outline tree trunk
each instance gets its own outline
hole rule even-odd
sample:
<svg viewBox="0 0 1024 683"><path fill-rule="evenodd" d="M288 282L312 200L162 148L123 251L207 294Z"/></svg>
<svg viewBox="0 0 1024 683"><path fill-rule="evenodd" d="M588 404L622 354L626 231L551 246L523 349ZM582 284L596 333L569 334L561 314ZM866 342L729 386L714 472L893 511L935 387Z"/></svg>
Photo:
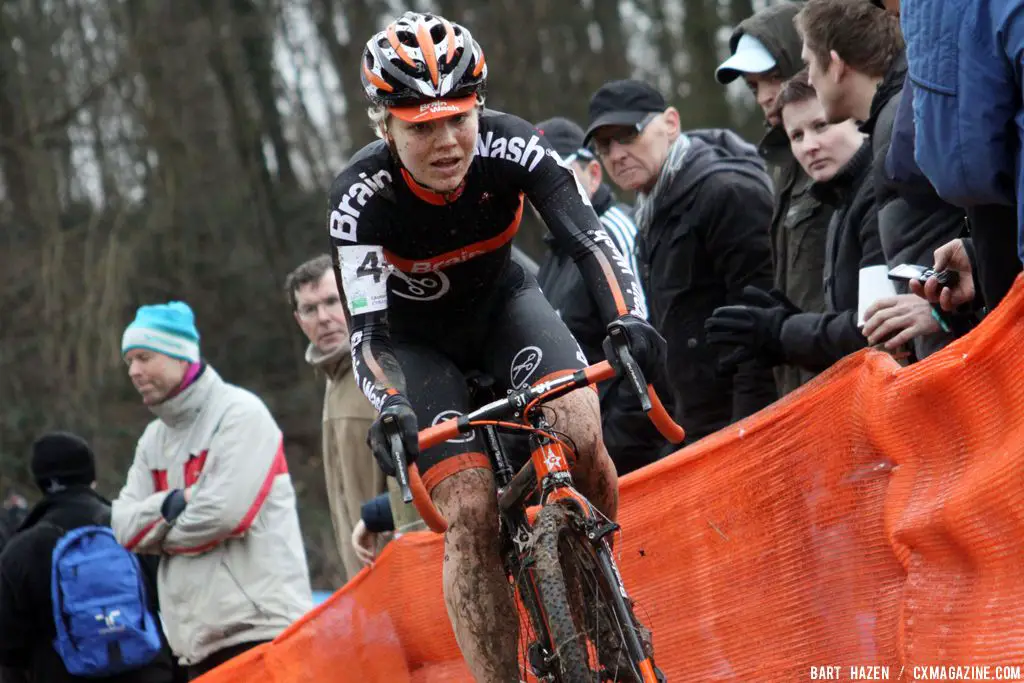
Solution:
<svg viewBox="0 0 1024 683"><path fill-rule="evenodd" d="M684 119L684 128L708 126L727 127L731 125L731 109L725 96L725 90L715 79L714 72L719 62L715 37L720 27L718 16L710 0L684 0L685 13L684 30L684 42L689 52L689 70L687 80L689 87L688 100L702 103L700 107L686 108L680 111Z"/></svg>
<svg viewBox="0 0 1024 683"><path fill-rule="evenodd" d="M731 23L734 27L754 14L754 10L751 0L730 0L729 6Z"/></svg>
<svg viewBox="0 0 1024 683"><path fill-rule="evenodd" d="M602 41L600 60L595 60L588 70L591 75L590 85L595 90L608 80L628 77L628 66L626 40L623 32L622 19L617 0L594 0L594 17L601 33Z"/></svg>
<svg viewBox="0 0 1024 683"><path fill-rule="evenodd" d="M277 179L286 188L293 189L298 185L289 155L288 144L285 138L282 119L276 103L276 91L273 79L274 70L272 40L268 30L273 26L273 18L263 15L251 0L232 0L231 7L235 17L235 25L251 82L255 99L258 104L262 126L270 140L274 152L277 169Z"/></svg>
<svg viewBox="0 0 1024 683"><path fill-rule="evenodd" d="M365 43L376 30L376 20L381 8L379 0L345 0L343 5L348 37L346 43L341 42L335 30L335 12L339 10L339 4L333 0L313 0L312 10L318 34L332 60L346 103L345 117L347 150L351 154L373 139L365 113L366 101L361 82L360 61Z"/></svg>
<svg viewBox="0 0 1024 683"><path fill-rule="evenodd" d="M6 12L0 11L0 159L7 198L13 208L14 225L4 232L12 239L29 232L32 217L30 201L30 179L26 161L23 155L24 145L25 122L20 118L17 104L21 98L18 86L18 55L13 49L11 28L6 18Z"/></svg>

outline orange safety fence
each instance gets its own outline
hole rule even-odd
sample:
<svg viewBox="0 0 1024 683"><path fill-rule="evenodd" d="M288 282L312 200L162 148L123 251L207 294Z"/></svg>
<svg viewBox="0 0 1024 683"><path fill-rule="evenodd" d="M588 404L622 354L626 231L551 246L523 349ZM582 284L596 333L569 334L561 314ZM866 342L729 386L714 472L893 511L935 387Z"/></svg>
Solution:
<svg viewBox="0 0 1024 683"><path fill-rule="evenodd" d="M778 404L621 480L621 534L616 546L626 586L638 602L638 614L653 628L656 659L670 681L805 681L837 672L842 681L867 672L907 681L966 673L1015 676L1024 664L1024 287L1020 278L1013 292L976 331L922 363L902 368L888 355L874 350L854 354ZM470 681L449 625L441 588L442 538L426 532L409 534L387 546L378 561L274 641L203 676L202 683L333 681L412 683Z"/></svg>

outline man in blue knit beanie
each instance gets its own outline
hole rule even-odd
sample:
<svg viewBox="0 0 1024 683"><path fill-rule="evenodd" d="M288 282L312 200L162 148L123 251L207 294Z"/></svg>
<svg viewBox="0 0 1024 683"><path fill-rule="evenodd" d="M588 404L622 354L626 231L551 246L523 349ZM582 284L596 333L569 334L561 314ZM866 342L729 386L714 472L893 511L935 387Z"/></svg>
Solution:
<svg viewBox="0 0 1024 683"><path fill-rule="evenodd" d="M133 322L125 329L122 339L122 355L129 369L129 375L137 391L142 395L144 403L150 406L158 404L177 393L197 377L201 369L199 345L200 336L195 324L194 314L186 303L175 301L165 304L140 306Z"/></svg>

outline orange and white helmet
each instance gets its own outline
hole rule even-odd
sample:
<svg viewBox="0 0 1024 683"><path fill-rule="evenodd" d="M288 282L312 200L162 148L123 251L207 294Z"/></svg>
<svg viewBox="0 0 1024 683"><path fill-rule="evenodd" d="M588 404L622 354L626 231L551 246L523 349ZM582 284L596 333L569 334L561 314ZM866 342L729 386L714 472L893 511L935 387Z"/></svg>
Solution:
<svg viewBox="0 0 1024 683"><path fill-rule="evenodd" d="M426 13L408 12L371 38L364 48L361 67L362 82L367 96L371 102L387 106L392 113L406 120L423 121L464 112L475 106L477 94L482 91L486 83L487 69L482 49L466 28L437 15Z"/></svg>

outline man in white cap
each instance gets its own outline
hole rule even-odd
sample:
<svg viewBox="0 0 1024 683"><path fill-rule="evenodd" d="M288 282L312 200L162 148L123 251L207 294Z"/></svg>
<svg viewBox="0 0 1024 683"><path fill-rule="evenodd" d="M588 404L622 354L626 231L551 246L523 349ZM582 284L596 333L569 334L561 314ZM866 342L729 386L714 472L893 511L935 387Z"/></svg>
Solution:
<svg viewBox="0 0 1024 683"><path fill-rule="evenodd" d="M200 357L198 333L191 308L179 301L140 308L122 338L122 354L133 384L157 419L150 423L140 439L127 480L112 508L112 527L120 543L136 553L159 554L158 595L168 641L192 679L248 649L274 638L312 606L311 588L296 508L296 499L285 458L281 431L264 403L256 395L223 381Z"/></svg>
<svg viewBox="0 0 1024 683"><path fill-rule="evenodd" d="M825 311L823 277L825 254L825 239L832 208L819 202L810 191L811 180L793 157L788 136L774 112L775 101L784 82L795 75L803 66L800 56L802 43L793 21L802 5L792 2L781 2L755 14L739 24L730 38L731 56L718 67L715 78L724 85L742 77L766 116L766 133L759 146L759 152L766 160L775 187L775 204L771 230L775 287L803 311L820 312ZM782 364L774 370L780 395L790 392L813 377L814 372Z"/></svg>

